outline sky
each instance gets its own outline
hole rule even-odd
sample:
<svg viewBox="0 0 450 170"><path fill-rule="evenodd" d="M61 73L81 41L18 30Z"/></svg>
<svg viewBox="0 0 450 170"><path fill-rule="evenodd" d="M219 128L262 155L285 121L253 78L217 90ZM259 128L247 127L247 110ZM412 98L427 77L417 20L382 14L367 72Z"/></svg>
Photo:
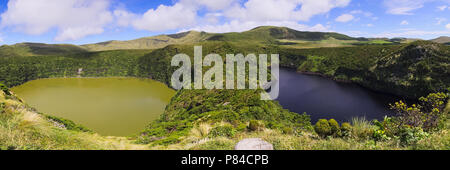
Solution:
<svg viewBox="0 0 450 170"><path fill-rule="evenodd" d="M391 38L398 37L432 39L441 36L450 36L450 0L163 0L159 1L155 0L0 0L0 44L12 44L24 42L35 42L55 44L67 43L72 44L85 44L101 42L112 40L129 40L144 37L163 34L170 34L192 30L220 33L227 32L242 32L258 26L270 25L275 26L283 26L302 31L337 32L356 37L384 37Z"/></svg>

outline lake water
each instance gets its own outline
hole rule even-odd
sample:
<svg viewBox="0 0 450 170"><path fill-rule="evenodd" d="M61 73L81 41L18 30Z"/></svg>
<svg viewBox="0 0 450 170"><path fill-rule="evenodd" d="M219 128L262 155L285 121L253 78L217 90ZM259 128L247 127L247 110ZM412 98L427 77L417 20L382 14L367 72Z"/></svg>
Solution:
<svg viewBox="0 0 450 170"><path fill-rule="evenodd" d="M43 79L28 82L12 89L17 95L24 99L27 103L36 108L41 112L75 121L103 135L122 136L127 136L135 134L143 130L145 126L153 120L157 119L163 112L166 106L175 92L162 83L153 80L132 78L57 78L53 79Z"/></svg>
<svg viewBox="0 0 450 170"><path fill-rule="evenodd" d="M162 83L148 79L126 78L56 78L31 81L12 89L15 93L41 112L75 121L103 135L122 136L128 136L140 132L147 124L156 119L162 114L166 106L175 92ZM376 119L381 119L386 115L390 115L391 111L388 108L388 104L397 101L395 97L389 95L377 93L366 89L354 84L344 83L339 83L323 77L300 74L291 69L280 69L280 95L278 100L284 108L297 113L306 113L310 115L313 123L322 118L328 119L333 118L340 122L349 121L353 117L365 117L369 120Z"/></svg>
<svg viewBox="0 0 450 170"><path fill-rule="evenodd" d="M303 113L305 112L310 115L313 123L314 123L319 119L328 119L333 118L340 122L350 121L352 117L365 117L369 120L376 119L382 119L386 115L392 115L392 111L388 109L389 103L392 103L399 99L389 95L377 93L357 85L348 83L341 83L325 78L317 76L300 74L290 69L284 69L280 69L280 97L277 99L284 108L297 113Z"/></svg>

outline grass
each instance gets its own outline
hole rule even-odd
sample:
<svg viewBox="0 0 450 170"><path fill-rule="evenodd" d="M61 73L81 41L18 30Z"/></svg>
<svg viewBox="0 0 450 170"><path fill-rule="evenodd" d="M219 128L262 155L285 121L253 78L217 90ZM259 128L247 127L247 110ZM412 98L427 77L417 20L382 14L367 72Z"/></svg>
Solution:
<svg viewBox="0 0 450 170"><path fill-rule="evenodd" d="M304 132L297 134L285 134L278 130L264 128L263 130L250 132L251 131L246 131L238 133L233 138L219 137L215 138L201 137L193 135L189 135L178 143L165 146L160 145L151 147L151 149L184 150L232 150L234 147L240 140L248 138L260 138L272 144L273 144L275 150L406 150L411 149L415 150L420 149L446 150L450 149L450 136L447 130L434 134L429 137L418 142L417 144L409 146L402 146L398 140L380 141L375 142L375 141L368 139L361 139L357 137L345 138L335 138L331 137L323 139L311 132ZM362 119L359 119L360 126L356 128L367 128L368 126L367 122ZM201 128L199 127L194 127L194 129Z"/></svg>
<svg viewBox="0 0 450 170"><path fill-rule="evenodd" d="M357 117L352 119L351 123L353 127L352 129L352 133L356 139L362 140L366 140L369 135L370 137L374 130L374 126L372 125L370 121L369 121L364 118L359 118Z"/></svg>
<svg viewBox="0 0 450 170"><path fill-rule="evenodd" d="M293 133L283 133L283 130L264 128L256 131L252 131L248 128L240 129L236 125L236 134L232 136L222 136L214 137L209 135L212 129L219 126L232 126L232 124L222 121L194 121L193 126L186 135L182 136L177 143L166 145L151 145L135 144L136 140L123 137L110 137L98 135L94 132L84 132L80 130L69 130L57 124L28 106L13 94L8 95L0 89L0 149L19 150L129 150L143 150L147 149L158 150L232 150L240 140L248 138L260 138L272 144L276 150L406 150L410 149L417 150L450 150L450 135L447 129L433 133L428 137L417 142L417 144L406 146L400 145L398 139L376 142L371 139L363 137L365 133L369 133L373 128L370 122L363 118L356 118L352 120L353 129L351 137L345 138L335 138L331 137L325 138L320 137L312 131L306 130L296 131ZM243 124L247 127L249 123L247 122Z"/></svg>

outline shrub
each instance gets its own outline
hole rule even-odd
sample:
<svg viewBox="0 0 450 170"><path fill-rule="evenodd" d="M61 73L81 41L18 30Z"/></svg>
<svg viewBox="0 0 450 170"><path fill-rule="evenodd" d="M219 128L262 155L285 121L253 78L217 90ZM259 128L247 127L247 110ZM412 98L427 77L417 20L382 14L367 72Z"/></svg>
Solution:
<svg viewBox="0 0 450 170"><path fill-rule="evenodd" d="M319 136L325 137L329 135L330 135L331 131L331 128L328 121L325 119L321 119L315 124L314 129Z"/></svg>
<svg viewBox="0 0 450 170"><path fill-rule="evenodd" d="M341 134L341 132L339 124L335 119L330 119L328 122L331 129L330 134L334 136L335 137L340 136Z"/></svg>
<svg viewBox="0 0 450 170"><path fill-rule="evenodd" d="M233 137L235 135L235 131L231 125L226 125L222 126L219 126L212 129L209 134L210 137L221 137L219 136L226 137Z"/></svg>
<svg viewBox="0 0 450 170"><path fill-rule="evenodd" d="M72 121L67 119L61 118L55 116L45 115L46 118L61 124L63 124L66 129L69 130L77 131L82 132L91 132L93 131L83 126Z"/></svg>
<svg viewBox="0 0 450 170"><path fill-rule="evenodd" d="M237 125L236 130L240 132L245 131L247 129L247 125L244 123L239 123L241 124Z"/></svg>
<svg viewBox="0 0 450 170"><path fill-rule="evenodd" d="M1 90L7 95L11 95L11 93L9 91L8 87L1 83L0 84L0 90Z"/></svg>
<svg viewBox="0 0 450 170"><path fill-rule="evenodd" d="M263 129L264 128L264 124L262 122L255 120L251 120L248 127L250 129L248 130L254 131L258 131Z"/></svg>
<svg viewBox="0 0 450 170"><path fill-rule="evenodd" d="M283 127L282 130L283 133L286 134L293 134L294 131L293 128L289 127Z"/></svg>
<svg viewBox="0 0 450 170"><path fill-rule="evenodd" d="M432 93L426 97L422 97L418 100L422 103L419 105L414 104L409 106L402 101L400 101L390 105L392 110L393 110L398 114L397 118L399 122L398 128L404 125L415 127L419 127L426 131L429 131L445 127L446 119L446 115L444 111L445 105L446 100L447 102L448 96L444 93Z"/></svg>
<svg viewBox="0 0 450 170"><path fill-rule="evenodd" d="M341 130L341 136L346 137L350 137L352 132L352 125L351 127L350 123L345 122L347 123L342 123Z"/></svg>
<svg viewBox="0 0 450 170"><path fill-rule="evenodd" d="M428 133L425 132L419 127L404 126L400 129L400 133L399 135L401 144L406 145L416 144L419 141L423 139L428 136Z"/></svg>
<svg viewBox="0 0 450 170"><path fill-rule="evenodd" d="M374 140L377 141L381 141L390 140L391 138L387 136L385 130L375 130L373 136Z"/></svg>

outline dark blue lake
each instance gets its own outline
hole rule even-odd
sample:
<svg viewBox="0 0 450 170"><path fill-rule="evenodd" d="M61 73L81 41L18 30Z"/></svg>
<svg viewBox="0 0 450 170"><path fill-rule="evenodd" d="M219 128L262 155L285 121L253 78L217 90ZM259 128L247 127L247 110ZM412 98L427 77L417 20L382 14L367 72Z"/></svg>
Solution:
<svg viewBox="0 0 450 170"><path fill-rule="evenodd" d="M305 112L310 115L313 123L314 123L319 119L328 119L333 118L340 122L350 121L354 117L364 117L368 120L377 119L383 119L384 116L393 114L389 107L389 103L392 103L400 99L393 96L372 91L355 84L338 82L318 76L308 75L298 73L294 70L284 68L280 68L280 94L278 100L279 102L284 108L297 113L303 113Z"/></svg>

